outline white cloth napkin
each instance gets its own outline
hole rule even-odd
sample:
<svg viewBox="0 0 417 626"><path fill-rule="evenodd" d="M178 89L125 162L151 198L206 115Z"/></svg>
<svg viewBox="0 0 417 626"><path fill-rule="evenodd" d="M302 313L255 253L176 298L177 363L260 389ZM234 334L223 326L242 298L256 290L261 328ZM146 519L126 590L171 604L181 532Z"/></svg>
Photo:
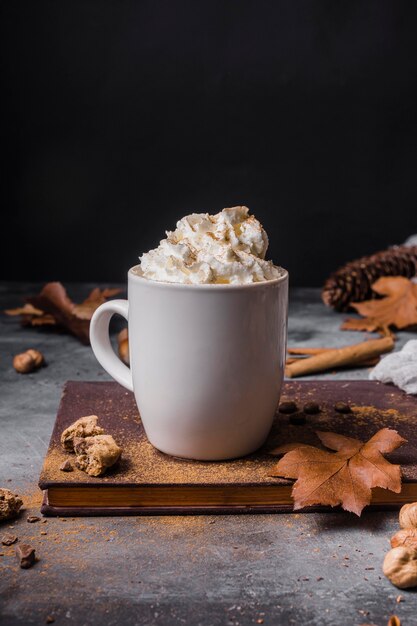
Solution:
<svg viewBox="0 0 417 626"><path fill-rule="evenodd" d="M404 346L401 351L395 352L384 357L369 374L370 380L377 380L384 383L393 383L408 394L417 394L417 340L410 340Z"/></svg>
<svg viewBox="0 0 417 626"><path fill-rule="evenodd" d="M404 243L404 245L411 246L416 246L417 244L417 234L413 235L411 235Z"/></svg>

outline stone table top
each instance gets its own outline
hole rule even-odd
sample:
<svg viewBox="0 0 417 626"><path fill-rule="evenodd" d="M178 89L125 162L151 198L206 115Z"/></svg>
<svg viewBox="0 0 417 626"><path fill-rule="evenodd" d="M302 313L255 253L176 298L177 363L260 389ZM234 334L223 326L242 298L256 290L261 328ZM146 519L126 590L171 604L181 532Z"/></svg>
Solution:
<svg viewBox="0 0 417 626"><path fill-rule="evenodd" d="M48 616L65 625L176 625L245 626L251 624L320 626L373 624L385 626L390 616L396 613L404 626L417 625L417 594L396 589L382 575L381 564L391 536L398 529L396 512L364 512L360 519L344 512L265 515L54 519L27 524L26 516L39 514L41 495L36 484L53 425L62 386L66 380L105 380L109 378L97 363L90 349L68 335L19 327L18 320L0 314L0 484L22 495L27 508L17 521L2 524L0 532L12 532L35 547L40 560L29 571L18 568L13 547L0 546L0 624L45 624ZM291 346L336 346L360 341L363 336L338 330L343 317L323 307L318 289L296 289L290 293L289 342ZM31 375L18 375L11 366L12 356L32 346L44 352L48 366ZM25 295L36 293L40 285L8 284L0 285L0 310L20 305ZM366 368L327 374L323 378L366 379ZM92 285L69 285L68 291L76 301L87 295ZM411 335L401 332L400 347Z"/></svg>

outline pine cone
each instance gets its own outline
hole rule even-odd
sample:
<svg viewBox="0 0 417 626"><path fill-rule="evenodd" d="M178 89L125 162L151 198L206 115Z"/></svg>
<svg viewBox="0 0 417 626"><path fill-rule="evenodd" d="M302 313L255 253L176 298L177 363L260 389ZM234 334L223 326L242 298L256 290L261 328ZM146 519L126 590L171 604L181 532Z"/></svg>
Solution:
<svg viewBox="0 0 417 626"><path fill-rule="evenodd" d="M351 302L358 302L377 297L370 287L377 279L383 276L403 276L411 278L417 275L417 246L402 246L393 247L376 253L370 256L366 256L348 263L329 276L322 290L322 299L325 304L339 311L347 311Z"/></svg>

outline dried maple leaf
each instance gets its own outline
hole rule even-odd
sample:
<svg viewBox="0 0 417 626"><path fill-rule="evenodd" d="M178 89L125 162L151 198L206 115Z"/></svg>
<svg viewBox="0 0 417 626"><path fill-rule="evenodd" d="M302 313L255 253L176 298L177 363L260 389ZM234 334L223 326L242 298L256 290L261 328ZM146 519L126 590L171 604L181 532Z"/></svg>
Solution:
<svg viewBox="0 0 417 626"><path fill-rule="evenodd" d="M98 288L93 289L87 298L80 304L73 303L62 284L58 282L52 282L46 284L38 295L29 298L24 306L4 311L7 315L14 316L20 315L22 324L24 325L37 326L52 325L64 328L80 339L81 343L89 344L89 323L95 310L110 297L120 293L121 289L115 288L102 290Z"/></svg>
<svg viewBox="0 0 417 626"><path fill-rule="evenodd" d="M32 305L50 315L52 315L58 325L65 328L79 339L83 343L89 345L89 323L93 313L109 296L119 293L121 289L109 289L101 290L97 288L93 290L87 298L81 304L77 305L69 298L65 289L61 283L57 282L52 282L45 285L38 296L28 298L28 302Z"/></svg>
<svg viewBox="0 0 417 626"><path fill-rule="evenodd" d="M117 288L100 290L99 288L95 288L83 302L74 306L73 312L79 319L90 320L95 310L102 304L110 297L118 294L121 290Z"/></svg>
<svg viewBox="0 0 417 626"><path fill-rule="evenodd" d="M40 316L22 316L22 326L30 326L34 327L41 326L56 326L57 322L53 316L49 314L44 314Z"/></svg>
<svg viewBox="0 0 417 626"><path fill-rule="evenodd" d="M294 443L285 445L272 450L271 454L285 454L270 472L271 476L297 479L292 490L294 510L313 505L343 506L341 507L360 516L363 508L371 502L371 488L380 487L399 493L401 489L401 473L400 466L391 464L383 457L384 453L391 452L406 442L396 431L385 428L379 431L366 443L336 433L317 431L318 436L324 446L336 452L330 452L309 445Z"/></svg>
<svg viewBox="0 0 417 626"><path fill-rule="evenodd" d="M39 309L36 308L32 305L27 303L23 306L12 309L5 310L4 313L10 316L24 315L41 316L45 313Z"/></svg>
<svg viewBox="0 0 417 626"><path fill-rule="evenodd" d="M67 329L84 343L89 345L89 323L95 310L111 296L118 294L122 290L115 288L102 290L98 288L93 289L87 298L80 304L76 304L69 298L63 285L57 281L45 285L37 296L30 297L24 306L6 310L6 314L12 316L20 315L23 325L37 326L52 325Z"/></svg>
<svg viewBox="0 0 417 626"><path fill-rule="evenodd" d="M357 329L362 330L365 324L379 328L384 328L392 326L400 329L417 324L417 284L404 277L398 276L396 277L383 277L377 280L372 286L373 291L384 297L382 299L370 300L363 302L351 303L351 306L366 319L357 321ZM350 329L355 325L353 321L349 321Z"/></svg>
<svg viewBox="0 0 417 626"><path fill-rule="evenodd" d="M10 316L16 316L20 315L23 326L33 326L56 325L56 321L52 315L45 313L39 309L35 308L32 304L27 303L23 306L12 309L5 310L4 313Z"/></svg>
<svg viewBox="0 0 417 626"><path fill-rule="evenodd" d="M341 330L349 330L369 332L376 332L383 336L390 336L394 337L394 333L390 329L388 326L380 327L379 322L374 319L370 318L348 318L344 320L341 326Z"/></svg>

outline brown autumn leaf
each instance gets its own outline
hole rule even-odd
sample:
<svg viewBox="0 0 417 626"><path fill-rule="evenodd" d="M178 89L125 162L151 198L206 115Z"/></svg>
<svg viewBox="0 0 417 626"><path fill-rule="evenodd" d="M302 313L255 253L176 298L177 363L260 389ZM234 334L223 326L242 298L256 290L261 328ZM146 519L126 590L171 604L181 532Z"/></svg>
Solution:
<svg viewBox="0 0 417 626"><path fill-rule="evenodd" d="M66 329L80 340L84 344L89 345L89 326L91 318L95 310L110 297L119 293L121 289L103 289L95 288L83 302L79 304L74 303L68 296L66 290L60 282L52 282L46 284L38 295L28 298L28 303L21 307L4 311L8 315L21 315L22 324L34 326L53 325Z"/></svg>
<svg viewBox="0 0 417 626"><path fill-rule="evenodd" d="M26 303L24 306L6 310L3 312L7 315L12 316L16 316L20 315L21 319L22 325L27 326L33 326L56 325L56 321L52 315L45 313L39 309L35 308L32 304Z"/></svg>
<svg viewBox="0 0 417 626"><path fill-rule="evenodd" d="M43 316L44 312L30 304L26 302L22 307L18 307L13 309L8 309L3 312L10 316L24 315L39 316Z"/></svg>
<svg viewBox="0 0 417 626"><path fill-rule="evenodd" d="M109 288L102 290L99 288L95 288L81 304L76 304L73 311L76 316L80 319L90 320L95 310L109 298L120 293L121 290L117 288Z"/></svg>
<svg viewBox="0 0 417 626"><path fill-rule="evenodd" d="M66 291L62 284L58 282L52 282L45 285L42 289L39 295L28 298L28 302L37 308L53 316L58 325L66 329L75 336L83 343L89 345L89 326L90 320L96 308L105 301L107 297L119 293L120 289L101 290L98 288L94 289L84 301L78 305L73 302L68 296Z"/></svg>
<svg viewBox="0 0 417 626"><path fill-rule="evenodd" d="M34 327L41 326L56 326L57 322L53 316L49 314L45 314L41 316L22 316L22 326L30 326Z"/></svg>
<svg viewBox="0 0 417 626"><path fill-rule="evenodd" d="M285 454L270 472L269 476L297 479L292 490L292 496L294 500L294 510L313 505L341 506L346 510L360 516L363 508L371 502L371 488L380 487L399 493L401 489L401 473L400 466L391 464L382 455L393 451L406 442L395 430L383 428L365 443L358 440L335 433L319 431L316 433L324 446L336 452L331 452L308 445L295 443L283 445L271 451L271 454Z"/></svg>
<svg viewBox="0 0 417 626"><path fill-rule="evenodd" d="M390 336L394 337L394 333L393 333L388 326L381 327L378 322L374 319L370 318L348 318L344 320L341 326L341 330L348 330L370 332L376 332L383 336Z"/></svg>
<svg viewBox="0 0 417 626"><path fill-rule="evenodd" d="M417 324L417 284L412 282L410 279L400 276L394 277L383 277L377 280L372 286L373 291L384 297L380 299L369 300L363 302L351 303L351 306L355 308L357 312L365 318L364 320L349 320L348 325L350 330L374 330L387 328L392 326L401 329ZM346 329L346 322L343 327Z"/></svg>

